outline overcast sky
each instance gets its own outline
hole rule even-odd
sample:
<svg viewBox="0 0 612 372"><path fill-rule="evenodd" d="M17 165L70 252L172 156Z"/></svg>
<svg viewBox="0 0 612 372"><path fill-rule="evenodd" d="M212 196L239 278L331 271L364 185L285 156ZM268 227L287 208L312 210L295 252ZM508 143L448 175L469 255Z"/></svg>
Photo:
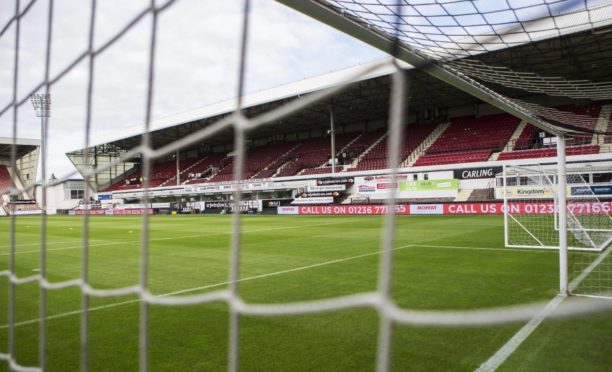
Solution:
<svg viewBox="0 0 612 372"><path fill-rule="evenodd" d="M242 0L179 0L159 17L153 120L235 97L236 92L242 5ZM246 92L253 92L383 58L383 54L370 47L271 0L253 0L246 82ZM147 17L122 38L96 58L93 101L92 139L101 134L140 124L144 121L147 65L151 18ZM74 170L64 152L83 147L88 65L86 58L52 87L52 117L50 121L48 150L49 160L48 171L60 177ZM55 76L78 57L87 48L90 7L88 0L55 0L52 48L51 77ZM48 1L38 0L21 22L18 98L22 98L43 79ZM149 4L149 0L98 0L95 34L95 46L104 44ZM12 100L15 30L13 25L0 39L0 107L4 108ZM29 103L19 108L17 136L25 138L40 138L39 122ZM12 116L10 112L0 117L0 136L12 137ZM0 7L0 26L4 25L14 12L13 5L3 1Z"/></svg>

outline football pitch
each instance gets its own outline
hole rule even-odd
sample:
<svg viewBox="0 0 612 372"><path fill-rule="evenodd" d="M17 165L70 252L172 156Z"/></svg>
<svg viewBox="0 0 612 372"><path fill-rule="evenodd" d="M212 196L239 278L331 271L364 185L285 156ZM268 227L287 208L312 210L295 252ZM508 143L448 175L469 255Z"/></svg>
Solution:
<svg viewBox="0 0 612 372"><path fill-rule="evenodd" d="M550 250L504 249L502 216L397 216L392 293L396 305L406 309L461 310L550 301L558 292L558 253ZM378 216L256 216L243 216L239 291L245 302L264 303L299 302L374 291L377 285L383 218ZM378 313L373 308L357 308L320 314L265 317L241 316L239 365L243 371L374 371L379 325ZM149 284L154 295L192 295L227 288L232 216L200 215L196 216L152 216L150 222ZM227 369L229 315L226 302L179 306L151 305L149 362L151 371L221 371ZM612 366L612 313L601 313L578 317L545 320L501 366L499 371L606 371ZM479 327L424 327L397 325L393 330L392 369L396 371L452 370L469 371L478 368L524 326L525 322ZM136 296L90 299L90 371L134 371L138 369L139 302ZM140 217L91 216L89 282L94 288L111 289L139 284L141 221ZM48 291L48 370L53 371L75 371L79 369L81 295L78 287ZM75 279L81 276L82 217L54 216L47 219L48 277L52 283ZM16 300L16 356L20 365L38 365L38 282L17 285ZM16 270L19 277L31 276L39 271L40 217L17 217L16 222ZM7 277L0 277L0 352L6 353L8 345L7 309L9 288ZM9 269L9 218L0 219L0 271ZM8 370L6 363L0 361L0 371Z"/></svg>

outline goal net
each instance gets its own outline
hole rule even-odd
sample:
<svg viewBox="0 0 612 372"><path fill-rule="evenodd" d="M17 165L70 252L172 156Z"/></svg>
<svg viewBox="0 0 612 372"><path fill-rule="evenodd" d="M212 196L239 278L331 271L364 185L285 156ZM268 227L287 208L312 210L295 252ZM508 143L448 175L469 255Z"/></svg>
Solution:
<svg viewBox="0 0 612 372"><path fill-rule="evenodd" d="M584 249L570 251L568 255L569 292L575 295L581 295L612 298L612 260L610 256L612 237L612 222L611 217L612 195L608 185L592 184L593 173L568 173L568 213L567 224L568 238L573 238L577 245L582 245ZM556 229L559 226L557 220Z"/></svg>
<svg viewBox="0 0 612 372"><path fill-rule="evenodd" d="M502 195L504 199L504 210L505 242L507 247L559 249L559 218L558 191L556 165L530 164L532 165L512 165L504 167ZM604 186L599 187L589 183L585 178L590 175L575 171L567 174L566 196L567 200L567 222L568 250L601 251L605 249L612 239L612 222L610 201L605 199L605 195L596 194L597 190L605 189Z"/></svg>
<svg viewBox="0 0 612 372"><path fill-rule="evenodd" d="M3 45L0 61L7 61L5 86L11 90L8 98L0 103L0 118L11 127L11 167L15 170L18 159L16 140L32 94L40 92L53 95L58 86L76 76L84 79L80 90L83 102L71 105L84 115L70 124L82 128L82 159L77 171L58 180L47 181L46 148L41 149L41 182L12 192L14 196L41 187L41 209L47 210L46 190L79 174L91 185L131 161L137 157L141 164L139 204L150 205L154 162L222 134L231 133L233 157L229 179L238 183L231 190L234 205L243 205L242 180L248 167L246 156L250 134L309 110L323 116L332 101L355 83L377 74L389 73L388 105L380 110L389 137L384 163L393 186L400 168L404 124L410 115L445 111L410 90L413 83L420 83L428 89L432 81L446 82L444 96L449 107L464 94L472 106L484 102L556 137L583 131L589 138L612 133L608 127L596 121L600 105L577 107L578 102L612 100L612 83L587 75L592 68L557 57L587 44L582 39L550 44L550 57L526 67L520 54L510 49L524 45L525 55L541 53L535 42L585 31L597 56L608 34L590 31L611 25L611 6L605 1L554 1L536 6L515 2L488 2L503 5L509 9L477 9L471 1L418 1L348 0L278 0L298 10L389 53L389 59L356 68L324 89L283 99L277 104L246 113L245 90L251 32L251 0L241 1L240 27L217 27L240 30L238 41L232 46L239 58L235 70L235 104L229 111L210 120L198 120L189 135L177 134L161 145L152 125L155 110L156 68L175 69L178 46L166 52L158 46L165 29L163 20L181 0L151 0L136 11L116 33L104 34L98 27L114 17L97 15L102 2L83 2L82 33L88 35L84 49L64 55L52 33L66 25L58 23L60 2L16 1L12 10L3 15L0 34ZM391 293L396 245L396 191L390 191L378 251L380 258L375 289L302 302L254 303L242 296L241 262L243 237L241 208L233 208L228 252L226 281L204 293L190 294L176 292L160 295L150 288L150 216L142 212L137 280L126 287L96 287L91 277L90 208L83 208L80 271L55 277L48 275L47 215L40 216L39 261L37 271L23 272L17 263L16 214L10 216L5 267L0 272L0 278L7 283L1 296L6 304L6 347L0 351L0 361L15 371L47 371L48 349L47 319L51 318L47 298L50 292L69 289L78 293L79 309L71 311L80 316L78 351L81 371L90 370L90 354L96 345L105 352L105 345L92 343L90 311L93 301L133 296L137 305L137 363L140 371L150 371L152 306L176 307L220 303L227 308L227 370L240 370L242 318L316 314L360 308L373 309L378 327L375 343L377 371L389 371L396 325L428 327L471 327L529 320L541 310L542 304L527 304L467 310L432 310L410 309L397 304ZM147 30L142 64L142 89L139 94L143 120L131 149L119 149L106 161L101 162L91 138L95 88L131 59L123 55L105 59L114 48L139 27ZM557 249L559 242L555 169L542 165L508 167L505 172L506 240L507 246ZM583 178L576 187L586 188L586 193L569 199L567 222L570 249L586 254L572 256L573 271L583 284L574 291L600 295L610 288L610 266L606 247L610 234L609 206ZM28 336L38 339L38 364L19 361L17 288L29 284L38 290L36 321L38 334ZM34 55L23 50L25 34L20 28L34 10L46 12L33 34L42 71L25 64L19 59ZM589 303L570 304L554 315L581 314L608 307ZM355 106L370 105L368 100L351 99L339 102L350 110ZM34 82L25 86L20 79L34 70L40 73ZM565 98L566 107L551 107L549 96ZM43 119L42 143L47 138L46 124L54 125L52 117ZM509 197L510 187L534 192ZM91 200L91 190L86 186L83 197L85 205ZM211 33L195 33L197 41ZM364 128L373 119L364 115ZM415 112L407 110L414 102Z"/></svg>
<svg viewBox="0 0 612 372"><path fill-rule="evenodd" d="M609 255L612 238L611 196L608 184L594 184L593 179L598 171L584 164L571 164L567 175L566 200L566 221L568 260L567 266L568 276L568 291L573 294L580 295L610 297L612 293L612 262ZM558 176L555 164L505 165L501 182L503 186L505 243L507 247L553 249L560 249L560 218Z"/></svg>

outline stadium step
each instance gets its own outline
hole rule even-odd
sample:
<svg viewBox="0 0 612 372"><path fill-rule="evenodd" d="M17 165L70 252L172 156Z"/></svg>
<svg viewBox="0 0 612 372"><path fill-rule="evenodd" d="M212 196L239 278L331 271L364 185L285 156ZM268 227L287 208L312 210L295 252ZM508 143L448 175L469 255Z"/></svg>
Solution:
<svg viewBox="0 0 612 372"><path fill-rule="evenodd" d="M363 134L359 134L352 140L341 149L337 152L340 153L341 153L352 146L357 140L363 136Z"/></svg>
<svg viewBox="0 0 612 372"><path fill-rule="evenodd" d="M457 196L454 201L457 202L470 200L469 199L473 191L473 189L462 189L458 192Z"/></svg>
<svg viewBox="0 0 612 372"><path fill-rule="evenodd" d="M504 148L504 151L513 151L514 149L514 145L519 138L528 123L525 121L521 121L513 133L508 142ZM494 157L495 153L491 156ZM496 158L494 159L489 159L492 160L496 160Z"/></svg>
<svg viewBox="0 0 612 372"><path fill-rule="evenodd" d="M185 169L185 170L180 173L181 176L186 173L193 168L196 167L210 157L206 156L204 157ZM181 184L185 184L190 179L183 179L183 177L180 178L182 179L182 180ZM162 186L166 183L170 181L176 177L174 177L166 181L162 184Z"/></svg>
<svg viewBox="0 0 612 372"><path fill-rule="evenodd" d="M276 177L283 169L290 165L294 162L293 160L289 160L280 165L276 171L272 176L272 177Z"/></svg>
<svg viewBox="0 0 612 372"><path fill-rule="evenodd" d="M386 131L384 134L375 141L358 156L356 160L352 163L350 167L352 168L356 167L361 160L363 158L375 147L382 141L386 138L387 134Z"/></svg>
<svg viewBox="0 0 612 372"><path fill-rule="evenodd" d="M608 128L610 122L610 118L612 111L612 105L603 105L601 109L600 114L596 126L595 131L599 133L606 132ZM592 144L597 144L601 146L605 143L605 135L601 135L595 134L593 137Z"/></svg>
<svg viewBox="0 0 612 372"><path fill-rule="evenodd" d="M185 177L181 177L185 174L190 170L198 165L204 161L209 157L207 156L206 156L191 165L183 170L179 172L179 175L182 180ZM171 181L176 179L176 175L164 181L161 185L160 183L160 187L165 186ZM180 184L184 184L187 180L183 180Z"/></svg>
<svg viewBox="0 0 612 372"><path fill-rule="evenodd" d="M14 185L14 186L17 190L21 190L20 192L21 196L25 199L33 199L33 196L29 195L25 190L24 184L23 184L21 179L12 167L7 166L6 169L7 170Z"/></svg>
<svg viewBox="0 0 612 372"><path fill-rule="evenodd" d="M252 179L256 179L259 174L263 171L265 170L269 170L269 167L274 166L279 160L284 158L290 154L301 145L298 143L286 152L281 155L278 159L275 159L251 177ZM279 164L277 168L275 168L275 171L271 177L273 177L277 175L280 171L283 166L287 164L287 162L282 162L284 163Z"/></svg>
<svg viewBox="0 0 612 372"><path fill-rule="evenodd" d="M434 130L408 157L402 164L403 167L408 167L412 166L425 151L442 135L451 124L450 122L439 124Z"/></svg>

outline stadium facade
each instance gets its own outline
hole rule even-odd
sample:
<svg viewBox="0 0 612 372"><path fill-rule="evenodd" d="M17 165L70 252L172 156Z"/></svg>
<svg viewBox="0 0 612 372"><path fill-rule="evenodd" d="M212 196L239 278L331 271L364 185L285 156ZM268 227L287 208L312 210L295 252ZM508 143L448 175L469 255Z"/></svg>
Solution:
<svg viewBox="0 0 612 372"><path fill-rule="evenodd" d="M0 215L17 214L40 214L40 209L35 202L35 186L39 163L40 151L40 140L36 139L16 138L13 142L13 138L0 138L0 194L2 198L2 206L0 209ZM14 167L12 160L13 154L15 157ZM15 154L11 153L14 144Z"/></svg>
<svg viewBox="0 0 612 372"><path fill-rule="evenodd" d="M564 131L570 172L584 172L586 162L597 169L609 168L612 145L610 118L612 101L606 98L607 82L612 81L612 33L577 28L561 36L548 35L535 41L470 57L488 67L500 61L514 71L528 71L533 81L551 74L569 79L579 77L602 88L580 97L570 95L571 84L556 94L540 87L551 83L547 80L521 89L500 83L495 90L515 101L547 108L553 113L535 115L541 119L556 124L555 130L547 131L499 110L493 105L437 79L424 71L399 62L407 72L410 85L408 96L409 109L405 116L400 183L383 182L389 173L387 161L387 129L392 67L375 63L359 66L248 95L242 100L246 117L255 117L314 93L328 89L360 71L369 71L340 92L282 120L249 133L244 174L238 181L233 178L233 130L220 130L213 136L155 160L149 182L154 209L158 211L223 209L238 186L246 199L260 211L267 206L369 204L384 203L391 186L397 191L401 203L495 202L499 174L503 164L556 163L556 131ZM91 166L104 170L86 178L95 194L96 206L103 209L140 208L144 181L140 153L124 158L141 144L142 126L135 126L96 140L89 148L68 152L67 156L82 174ZM195 135L230 115L235 108L235 100L230 100L155 121L151 125L150 138L153 149L159 149ZM587 177L594 183L608 183L611 176L590 170ZM322 188L320 183L333 178L348 181L342 186ZM572 55L558 55L561 43ZM332 146L335 150L336 165L332 164Z"/></svg>

